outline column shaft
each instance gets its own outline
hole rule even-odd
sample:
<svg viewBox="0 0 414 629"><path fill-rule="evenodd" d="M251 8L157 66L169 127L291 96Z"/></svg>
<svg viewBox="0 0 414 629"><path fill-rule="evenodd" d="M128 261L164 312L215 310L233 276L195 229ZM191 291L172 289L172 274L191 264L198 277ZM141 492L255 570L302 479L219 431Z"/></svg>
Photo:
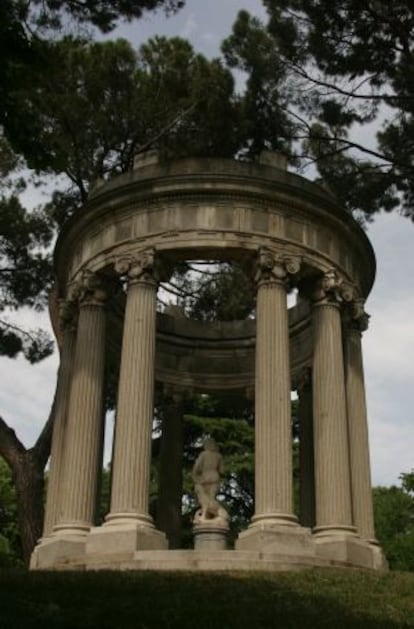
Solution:
<svg viewBox="0 0 414 629"><path fill-rule="evenodd" d="M102 463L99 455L102 451L103 429L103 391L105 336L105 314L102 303L86 300L81 305L79 318L72 383L69 404L67 430L65 439L64 474L61 503L58 524L54 530L61 534L86 532L94 522L97 497L98 477Z"/></svg>
<svg viewBox="0 0 414 629"><path fill-rule="evenodd" d="M56 395L55 402L55 412L51 451L51 458L47 486L47 492L43 537L49 536L58 519L59 507L59 501L62 494L61 488L64 451L68 409L75 351L76 337L76 328L69 324L64 328Z"/></svg>
<svg viewBox="0 0 414 629"><path fill-rule="evenodd" d="M183 409L181 401L168 399L164 406L160 460L158 505L157 510L157 528L165 532L171 549L180 548L181 542L182 514L182 474L183 452Z"/></svg>
<svg viewBox="0 0 414 629"><path fill-rule="evenodd" d="M108 521L135 519L149 523L153 522L148 513L153 407L156 316L156 299L157 286L154 280L140 279L130 283L128 291L125 315L116 423L111 502L111 511L107 518Z"/></svg>
<svg viewBox="0 0 414 629"><path fill-rule="evenodd" d="M352 519L346 405L341 325L340 309L335 303L325 300L314 304L313 311L314 352L313 359L313 406L315 463L316 517L317 530L352 531Z"/></svg>
<svg viewBox="0 0 414 629"><path fill-rule="evenodd" d="M299 422L299 485L300 525L312 528L315 524L315 484L313 428L312 391L310 379L309 382L304 383L298 388L299 404L298 408Z"/></svg>
<svg viewBox="0 0 414 629"><path fill-rule="evenodd" d="M375 538L369 451L369 445L366 404L361 341L361 332L357 329L349 327L346 331L345 340L345 355L346 385L351 474L352 499L354 523L360 536L375 543Z"/></svg>
<svg viewBox="0 0 414 629"><path fill-rule="evenodd" d="M295 519L292 513L292 455L289 342L286 290L283 281L274 279L259 283L257 298L257 309L255 399L255 515L253 520L273 519L282 523Z"/></svg>

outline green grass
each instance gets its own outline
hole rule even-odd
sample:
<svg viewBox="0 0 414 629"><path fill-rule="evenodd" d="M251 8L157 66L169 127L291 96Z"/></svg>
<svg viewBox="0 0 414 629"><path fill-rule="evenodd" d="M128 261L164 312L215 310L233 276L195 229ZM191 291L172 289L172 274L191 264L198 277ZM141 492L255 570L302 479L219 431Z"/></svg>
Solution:
<svg viewBox="0 0 414 629"><path fill-rule="evenodd" d="M179 629L274 629L322 629L327 628L396 629L414 627L414 573L402 573L374 574L361 571L320 569L301 572L277 573L271 575L238 573L229 575L138 572L58 573L45 572L29 573L13 571L0 573L0 629L6 629Z"/></svg>

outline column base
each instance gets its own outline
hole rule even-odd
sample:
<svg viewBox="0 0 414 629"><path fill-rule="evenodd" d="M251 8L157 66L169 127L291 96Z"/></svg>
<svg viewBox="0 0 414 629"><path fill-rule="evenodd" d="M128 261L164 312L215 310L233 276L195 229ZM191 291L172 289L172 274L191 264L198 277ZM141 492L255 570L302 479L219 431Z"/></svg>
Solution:
<svg viewBox="0 0 414 629"><path fill-rule="evenodd" d="M133 555L136 551L145 550L168 550L168 542L164 533L158 530L150 523L134 520L127 521L111 521L106 523L102 526L92 528L86 542L86 555L99 555L103 557L113 555Z"/></svg>
<svg viewBox="0 0 414 629"><path fill-rule="evenodd" d="M260 520L260 521L252 523L248 529L240 533L235 545L236 550L255 551L259 551L263 553L268 553L284 555L289 555L297 557L310 557L315 556L315 548L310 530L292 522L288 525L284 525L270 520Z"/></svg>
<svg viewBox="0 0 414 629"><path fill-rule="evenodd" d="M264 524L267 526L279 526L286 527L284 526L296 527L298 524L298 519L295 515L287 513L266 513L264 514L258 514L253 516L249 527L256 526Z"/></svg>
<svg viewBox="0 0 414 629"><path fill-rule="evenodd" d="M376 539L373 543L369 539L369 546L372 554L373 562L373 569L381 571L388 571L389 567L388 562L381 547Z"/></svg>
<svg viewBox="0 0 414 629"><path fill-rule="evenodd" d="M342 562L354 566L379 570L383 570L387 569L381 550L378 546L375 546L360 538L356 535L352 526L347 531L345 526L343 531L336 529L330 531L325 529L318 531L316 528L314 538L316 549L316 555L319 557Z"/></svg>
<svg viewBox="0 0 414 629"><path fill-rule="evenodd" d="M58 566L62 569L74 559L84 554L85 550L86 534L80 535L60 535L52 534L51 536L41 539L39 543L35 548L31 556L30 565L30 570L41 570L55 568Z"/></svg>

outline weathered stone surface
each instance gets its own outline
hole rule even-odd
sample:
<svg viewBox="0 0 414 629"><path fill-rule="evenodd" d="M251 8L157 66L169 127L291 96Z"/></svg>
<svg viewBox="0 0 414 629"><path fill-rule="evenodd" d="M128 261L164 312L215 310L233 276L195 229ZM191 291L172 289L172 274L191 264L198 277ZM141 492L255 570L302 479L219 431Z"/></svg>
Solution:
<svg viewBox="0 0 414 629"><path fill-rule="evenodd" d="M305 557L315 557L315 546L309 529L297 526L283 526L279 524L270 523L263 521L253 525L239 535L236 545L237 551L260 551L265 554L278 554Z"/></svg>
<svg viewBox="0 0 414 629"><path fill-rule="evenodd" d="M329 531L331 535L338 532L352 534L356 531L353 526L352 513L347 420L341 322L339 306L335 292L337 285L336 278L332 279L324 277L314 298L313 312L314 344L313 371L313 414L315 462L316 531Z"/></svg>
<svg viewBox="0 0 414 629"><path fill-rule="evenodd" d="M62 359L62 397L70 401L59 405L45 534L32 556L32 569L284 570L323 566L355 566L376 569L387 568L381 550L375 543L371 508L367 426L360 342L354 334L342 339L344 310L354 322L360 319L357 306L368 296L375 276L375 257L365 233L325 189L286 171L281 156L262 155L261 163L220 160L187 159L163 163L153 154L137 158L133 172L96 186L84 211L70 220L58 240L55 255L59 297L70 302L81 300L75 359ZM248 529L239 535L234 551L226 551L227 519L195 519L195 551L166 551L166 536L155 528L148 507L154 382L186 391L255 393L256 467L255 514ZM159 279L167 277L177 262L193 259L235 261L257 275L257 321L203 323L156 312L156 293ZM93 526L102 450L102 404L104 355L112 372L120 368L110 511L103 526ZM299 526L292 507L292 468L290 392L311 371L312 389L300 391L301 439L301 518L312 530ZM110 334L105 334L104 295L97 279L104 278L112 287L107 304ZM297 304L287 311L286 295L295 286L299 291ZM176 477L180 449L175 449L172 464ZM178 429L165 439L179 440Z"/></svg>
<svg viewBox="0 0 414 629"><path fill-rule="evenodd" d="M215 520L202 522L194 524L193 528L194 542L194 550L209 553L216 551L224 551L227 547L227 540L229 529L227 521L223 519L217 518Z"/></svg>
<svg viewBox="0 0 414 629"><path fill-rule="evenodd" d="M101 555L103 557L123 553L132 558L134 553L138 550L160 550L167 549L168 545L165 534L155 529L150 523L144 524L132 519L130 522L122 522L117 521L98 527L93 528L87 538L85 549L86 555L93 554Z"/></svg>

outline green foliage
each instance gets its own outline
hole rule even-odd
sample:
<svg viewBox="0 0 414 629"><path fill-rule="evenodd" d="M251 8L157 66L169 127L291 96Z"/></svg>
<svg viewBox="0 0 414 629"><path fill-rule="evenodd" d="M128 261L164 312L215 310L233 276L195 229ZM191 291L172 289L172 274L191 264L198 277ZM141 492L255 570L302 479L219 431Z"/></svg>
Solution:
<svg viewBox="0 0 414 629"><path fill-rule="evenodd" d="M391 568L398 570L405 570L414 571L414 507L413 472L401 475L402 487L393 486L389 487L377 487L373 489L376 535L384 550Z"/></svg>
<svg viewBox="0 0 414 629"><path fill-rule="evenodd" d="M43 31L60 30L68 26L68 22L86 23L94 26L104 32L112 31L121 19L129 21L142 17L144 11L152 11L162 8L165 12L170 13L178 10L185 4L185 0L45 0L33 0L29 2L22 0L3 0L1 14L4 31L9 34L11 41L29 39L35 30L37 37Z"/></svg>
<svg viewBox="0 0 414 629"><path fill-rule="evenodd" d="M406 473L401 473L400 477L404 491L410 494L414 494L414 470L410 471L412 472Z"/></svg>
<svg viewBox="0 0 414 629"><path fill-rule="evenodd" d="M376 164L371 161L354 157L344 152L341 142L333 140L328 125L315 124L311 128L308 140L303 143L305 152L317 158L317 167L322 179L342 202L343 207L356 218L362 221L371 219L374 214L382 210L390 211L399 206L399 200L395 183L396 179L393 171L385 172Z"/></svg>
<svg viewBox="0 0 414 629"><path fill-rule="evenodd" d="M201 396L195 398L194 411L199 401L199 409L204 415L185 415L185 442L183 462L184 490L184 529L191 530L191 520L197 506L194 495L193 481L191 475L192 467L196 458L201 450L204 439L211 436L217 443L225 463L225 473L222 480L219 498L228 510L231 517L232 538L241 530L246 528L253 514L254 474L254 429L251 418L245 417L223 417L218 412L224 409L223 401L215 400L209 396ZM210 409L202 408L208 402Z"/></svg>
<svg viewBox="0 0 414 629"><path fill-rule="evenodd" d="M247 274L239 264L217 263L212 263L204 267L181 262L177 267L170 285L174 294L178 296L177 304L182 308L188 317L201 321L224 321L243 320L251 316L255 308L255 298L256 292L253 279Z"/></svg>
<svg viewBox="0 0 414 629"><path fill-rule="evenodd" d="M291 96L286 71L286 67L272 38L257 18L251 16L245 11L241 11L233 27L232 34L222 43L222 51L229 66L245 72L246 78L246 87L240 102L240 128L239 155L247 157L254 157L264 149L268 149L290 153L290 137L293 132L293 125L286 114L286 106Z"/></svg>
<svg viewBox="0 0 414 629"><path fill-rule="evenodd" d="M11 470L2 457L0 457L0 567L15 565L19 565L21 561L20 537L17 522L17 511L16 496L12 478Z"/></svg>
<svg viewBox="0 0 414 629"><path fill-rule="evenodd" d="M41 27L62 28L68 17L80 22L90 23L104 32L113 31L119 20L124 19L130 21L134 19L141 18L144 11L152 11L162 7L167 13L179 10L184 4L186 0L84 0L80 2L76 0L33 0L30 7L25 3L20 2L21 8L26 10L25 18L30 19Z"/></svg>
<svg viewBox="0 0 414 629"><path fill-rule="evenodd" d="M18 195L23 187L18 176L20 166L19 160L4 137L0 137L0 264L0 313L5 313L6 309L15 310L26 305L39 311L47 305L47 297L52 278L51 264L47 248L51 241L53 232L51 222L46 212L40 209L29 212L22 206ZM35 362L50 354L53 346L47 335L39 329L30 331L24 330L10 323L6 317L1 317L0 322L0 354L13 357L22 352L30 362Z"/></svg>
<svg viewBox="0 0 414 629"><path fill-rule="evenodd" d="M51 227L47 217L40 211L27 212L15 195L11 197L0 199L0 255L2 260L0 298L2 308L7 307L16 308L22 306L30 306L38 309L43 307L47 302L47 295L51 280L50 259L43 252L50 242L52 235Z"/></svg>
<svg viewBox="0 0 414 629"><path fill-rule="evenodd" d="M30 167L42 171L66 175L71 183L67 189L56 194L54 200L57 204L55 215L61 223L79 204L86 201L90 187L96 181L131 169L135 154L152 147L167 155L214 155L220 146L221 155L233 155L237 147L236 140L232 132L237 114L233 100L233 78L218 60L209 61L195 52L189 43L179 38L155 37L136 51L124 40L101 43L88 42L68 37L55 42L42 43L39 54L42 58L41 69L13 91L10 108L4 121L6 133L15 150L24 154Z"/></svg>
<svg viewBox="0 0 414 629"><path fill-rule="evenodd" d="M412 157L414 122L413 48L414 8L410 0L399 0L391 4L385 0L367 0L362 7L358 0L263 0L269 14L268 30L290 70L292 78L301 82L302 94L297 101L296 119L301 116L300 139L316 135L309 120L318 121L324 130L320 137L325 149L320 152L315 141L310 146L309 155L342 202L352 208L362 191L361 203L357 208L369 216L383 209L389 211L398 207L406 215L414 219L413 202L414 197ZM360 126L374 122L381 128L376 134L377 146L352 140L360 131ZM327 156L340 156L344 151L348 151L346 159L336 160L335 167L327 170L320 161ZM371 163L355 158L362 151L371 159ZM348 181L341 183L338 176L343 167ZM348 198L347 190L352 191L353 199Z"/></svg>

